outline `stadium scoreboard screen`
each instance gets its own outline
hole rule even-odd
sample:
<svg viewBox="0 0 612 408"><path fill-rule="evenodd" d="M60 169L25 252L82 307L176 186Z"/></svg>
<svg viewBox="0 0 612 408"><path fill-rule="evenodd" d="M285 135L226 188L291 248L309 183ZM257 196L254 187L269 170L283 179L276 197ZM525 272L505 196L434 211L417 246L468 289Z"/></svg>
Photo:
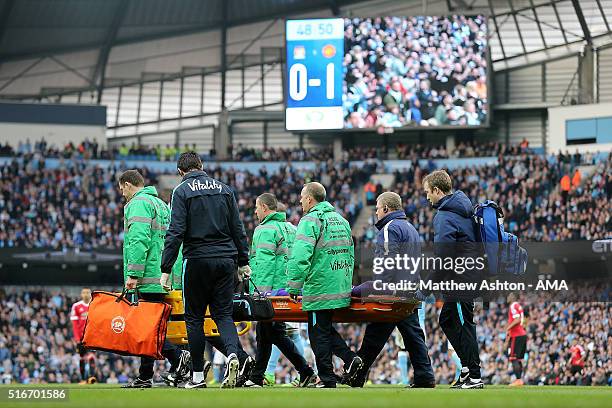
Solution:
<svg viewBox="0 0 612 408"><path fill-rule="evenodd" d="M285 96L286 129L292 131L390 128L415 127L419 128L487 126L489 122L487 21L483 16L435 16L309 19L286 21L286 67Z"/></svg>
<svg viewBox="0 0 612 408"><path fill-rule="evenodd" d="M343 75L342 61L344 53L344 19L314 19L312 20L287 20L286 29L287 73L286 126L288 130L343 129L342 95Z"/></svg>

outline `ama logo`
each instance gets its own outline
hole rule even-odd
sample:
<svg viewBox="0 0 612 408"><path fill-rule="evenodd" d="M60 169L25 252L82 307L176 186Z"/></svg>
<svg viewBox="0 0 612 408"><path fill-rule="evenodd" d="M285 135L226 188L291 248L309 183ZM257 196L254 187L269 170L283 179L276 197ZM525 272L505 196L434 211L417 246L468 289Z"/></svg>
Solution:
<svg viewBox="0 0 612 408"><path fill-rule="evenodd" d="M115 333L120 334L124 331L126 323L125 324L125 319L121 316L115 316L111 321L111 328Z"/></svg>

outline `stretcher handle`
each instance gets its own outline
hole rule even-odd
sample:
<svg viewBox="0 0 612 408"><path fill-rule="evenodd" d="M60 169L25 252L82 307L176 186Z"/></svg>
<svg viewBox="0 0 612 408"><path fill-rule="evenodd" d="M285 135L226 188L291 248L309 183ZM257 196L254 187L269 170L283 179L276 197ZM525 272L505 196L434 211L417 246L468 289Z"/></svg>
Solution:
<svg viewBox="0 0 612 408"><path fill-rule="evenodd" d="M234 322L234 323L237 329L241 323L245 323L245 327L237 331L237 336L242 336L250 331L252 327L252 322L248 321L244 321L242 322ZM217 330L208 335L210 336L208 337L216 337L220 335Z"/></svg>
<svg viewBox="0 0 612 408"><path fill-rule="evenodd" d="M244 321L246 322L235 322L235 326L238 327L238 324L243 323L245 323L245 327L237 332L238 336L241 336L245 334L250 330L252 326L252 322L248 321Z"/></svg>

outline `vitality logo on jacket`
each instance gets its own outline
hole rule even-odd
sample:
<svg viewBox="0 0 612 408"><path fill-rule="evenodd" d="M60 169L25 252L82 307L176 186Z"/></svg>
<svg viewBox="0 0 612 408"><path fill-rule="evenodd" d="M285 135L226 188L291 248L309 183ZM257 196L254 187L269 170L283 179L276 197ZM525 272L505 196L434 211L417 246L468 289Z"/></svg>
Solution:
<svg viewBox="0 0 612 408"><path fill-rule="evenodd" d="M197 179L190 182L192 183L187 183L187 184L191 190L191 191L210 190L218 190L220 194L222 191L222 185L218 183L214 180L211 183L208 179L204 183Z"/></svg>
<svg viewBox="0 0 612 408"><path fill-rule="evenodd" d="M343 269L351 269L351 271L353 267L353 263L348 260L335 260L331 262L330 263L330 267L332 271L337 271Z"/></svg>

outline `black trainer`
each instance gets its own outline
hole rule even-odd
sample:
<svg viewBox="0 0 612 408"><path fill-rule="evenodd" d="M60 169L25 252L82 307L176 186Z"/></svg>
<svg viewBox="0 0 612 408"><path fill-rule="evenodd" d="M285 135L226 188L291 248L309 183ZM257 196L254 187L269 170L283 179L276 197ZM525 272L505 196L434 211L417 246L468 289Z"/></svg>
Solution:
<svg viewBox="0 0 612 408"><path fill-rule="evenodd" d="M310 370L303 375L300 375L300 377L298 387L302 387L303 388L307 387L312 383L314 382L317 376L312 368L310 368Z"/></svg>
<svg viewBox="0 0 612 408"><path fill-rule="evenodd" d="M348 377L346 373L341 376L340 384L347 385L354 388L361 388L364 386L368 376L368 370L365 369L365 366L362 366L355 375L351 378Z"/></svg>
<svg viewBox="0 0 612 408"><path fill-rule="evenodd" d="M169 371L171 372L164 372L160 374L160 376L165 384L171 387L177 387L179 383L176 372L175 372Z"/></svg>
<svg viewBox="0 0 612 408"><path fill-rule="evenodd" d="M235 353L231 353L228 357L224 378L221 385L221 388L234 388L236 385L239 373L239 362L238 358Z"/></svg>
<svg viewBox="0 0 612 408"><path fill-rule="evenodd" d="M422 383L420 384L411 384L405 387L408 388L435 388L437 384L433 383Z"/></svg>
<svg viewBox="0 0 612 408"><path fill-rule="evenodd" d="M243 387L248 388L262 388L263 386L263 384L259 384L254 382L251 380L247 380L243 385Z"/></svg>
<svg viewBox="0 0 612 408"><path fill-rule="evenodd" d="M189 351L182 351L177 368L173 371L162 373L161 376L162 379L168 386L177 387L182 383L188 381L191 377L191 357ZM203 372L204 378L206 379L209 371L212 366L209 361L204 361Z"/></svg>
<svg viewBox="0 0 612 408"><path fill-rule="evenodd" d="M469 381L469 372L465 373L461 373L461 374L458 380L449 387L452 389L461 389L462 386L464 382Z"/></svg>
<svg viewBox="0 0 612 408"><path fill-rule="evenodd" d="M476 379L469 378L461 385L461 389L483 389L484 387L484 383L480 378Z"/></svg>
<svg viewBox="0 0 612 408"><path fill-rule="evenodd" d="M186 389L207 388L206 381L207 380L203 380L200 382L194 382L193 379L190 379L184 386L185 390Z"/></svg>
<svg viewBox="0 0 612 408"><path fill-rule="evenodd" d="M352 360L350 364L342 376L341 382L350 385L350 382L352 382L360 371L363 366L363 361L360 356L355 356Z"/></svg>
<svg viewBox="0 0 612 408"><path fill-rule="evenodd" d="M184 349L181 353L178 364L175 371L177 375L176 377L182 380L187 380L191 373L191 366L192 362L190 352Z"/></svg>
<svg viewBox="0 0 612 408"><path fill-rule="evenodd" d="M204 362L203 369L203 375L205 380L207 379L208 375L209 372L212 367L212 366L211 362L205 360ZM191 377L191 370L189 374Z"/></svg>
<svg viewBox="0 0 612 408"><path fill-rule="evenodd" d="M357 374L363 365L363 361L360 356L355 356L351 361L351 363L345 371L344 369L344 373L343 377L347 378L348 380L352 380Z"/></svg>
<svg viewBox="0 0 612 408"><path fill-rule="evenodd" d="M250 356L248 356L242 365L236 384L236 387L243 387L249 378L251 372L255 365L255 360Z"/></svg>
<svg viewBox="0 0 612 408"><path fill-rule="evenodd" d="M121 386L121 388L151 388L152 386L152 379L146 380L141 379L138 377L136 378L130 382Z"/></svg>

